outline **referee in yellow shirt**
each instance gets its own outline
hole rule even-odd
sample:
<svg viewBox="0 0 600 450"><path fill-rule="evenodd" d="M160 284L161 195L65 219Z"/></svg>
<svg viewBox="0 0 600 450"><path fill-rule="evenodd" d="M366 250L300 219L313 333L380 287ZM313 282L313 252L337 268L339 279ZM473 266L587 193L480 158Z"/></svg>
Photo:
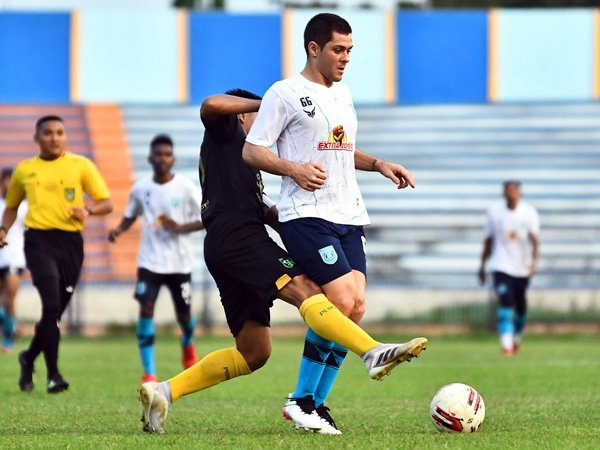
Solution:
<svg viewBox="0 0 600 450"><path fill-rule="evenodd" d="M35 328L35 333L28 349L19 354L20 373L19 386L22 391L31 391L34 385L32 376L35 358L43 352L47 368L47 393L56 393L67 389L70 385L61 375L58 369L58 351L60 336L60 319L69 302L78 281L83 261L83 242L81 234L86 217L90 215L104 215L112 211L112 203L107 186L93 162L82 156L65 151L66 133L62 118L58 116L43 116L36 123L34 138L39 147L39 155L18 164L14 171L7 193L5 210L0 228L0 247L9 244L6 240L7 231L15 221L19 205L26 197L29 207L25 222L25 253L27 265L42 301L42 316ZM84 201L84 193L90 197Z"/></svg>

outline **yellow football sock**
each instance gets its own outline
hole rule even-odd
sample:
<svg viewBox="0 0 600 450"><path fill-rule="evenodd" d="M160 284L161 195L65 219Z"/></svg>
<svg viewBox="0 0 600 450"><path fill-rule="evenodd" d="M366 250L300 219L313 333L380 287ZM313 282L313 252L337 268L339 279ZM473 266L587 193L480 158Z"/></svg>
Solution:
<svg viewBox="0 0 600 450"><path fill-rule="evenodd" d="M241 353L235 347L218 350L207 355L194 365L169 380L172 400L174 402L182 396L199 391L236 377L249 374L251 371Z"/></svg>
<svg viewBox="0 0 600 450"><path fill-rule="evenodd" d="M323 294L319 294L306 299L300 306L300 314L313 331L323 338L330 340L347 348L356 354L360 356L365 352L379 344L362 329L339 311Z"/></svg>

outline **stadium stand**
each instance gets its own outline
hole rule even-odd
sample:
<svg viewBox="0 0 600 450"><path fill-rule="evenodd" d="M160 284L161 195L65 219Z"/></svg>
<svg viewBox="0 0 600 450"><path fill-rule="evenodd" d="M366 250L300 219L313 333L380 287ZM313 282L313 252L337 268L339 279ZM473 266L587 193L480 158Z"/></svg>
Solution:
<svg viewBox="0 0 600 450"><path fill-rule="evenodd" d="M524 199L538 208L542 221L540 274L533 280L537 288L597 288L600 273L600 176L600 105L591 103L565 104L528 104L392 107L359 107L359 147L370 153L405 164L417 178L417 189L397 192L389 182L376 174L359 172L359 182L373 222L367 229L370 283L387 284L420 289L461 289L474 287L483 237L484 214L487 207L500 200L501 182L509 178L523 181ZM147 161L149 141L158 133L170 133L175 140L176 162L175 170L197 183L197 157L203 131L196 106L104 106L2 105L0 109L0 150L2 166L9 166L35 154L37 150L32 141L33 123L41 114L56 113L65 117L69 135L69 150L92 157L109 183L115 204L115 212L105 219L93 219L86 228L86 260L83 277L85 281L134 280L139 228L123 236L118 245L110 246L105 241L106 231L118 222L124 209L132 181L151 172ZM194 275L194 280L207 280L207 275L202 263L202 233L197 233L195 253L198 262ZM279 185L278 177L265 175L265 187L268 194L277 200Z"/></svg>
<svg viewBox="0 0 600 450"><path fill-rule="evenodd" d="M501 182L507 179L518 179L523 182L524 200L533 204L540 211L542 227L540 275L533 280L537 287L588 288L598 286L600 263L600 246L597 242L600 232L600 176L600 104L561 104L432 106L398 107L357 107L359 122L358 146L368 152L404 164L416 177L417 189L397 192L389 182L376 174L359 172L359 182L370 213L372 225L367 228L370 283L393 284L411 288L459 289L476 287L476 277L483 238L484 214L488 206L501 200ZM149 107L129 106L122 109L135 178L150 172L146 160L150 138L161 131L172 134L176 145L176 170L197 182L197 156L203 132L196 107ZM279 182L276 177L265 176L266 193L277 199ZM196 253L201 259L201 236Z"/></svg>

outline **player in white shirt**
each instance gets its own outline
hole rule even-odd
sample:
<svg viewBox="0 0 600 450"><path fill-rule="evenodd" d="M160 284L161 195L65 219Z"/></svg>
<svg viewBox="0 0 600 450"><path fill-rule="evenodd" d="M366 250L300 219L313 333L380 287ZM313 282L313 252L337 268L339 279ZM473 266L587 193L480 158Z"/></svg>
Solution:
<svg viewBox="0 0 600 450"><path fill-rule="evenodd" d="M509 357L519 350L526 321L527 305L526 293L530 279L537 271L537 264L539 252L539 236L540 226L538 213L533 206L520 201L522 195L520 182L512 180L504 183L503 195L506 202L490 207L487 212L486 237L484 242L479 273L479 279L482 284L486 282L486 263L489 258L489 269L492 273L494 289L498 298L497 327L503 353Z"/></svg>
<svg viewBox="0 0 600 450"><path fill-rule="evenodd" d="M0 323L2 327L2 353L8 353L14 348L14 337L16 328L15 301L26 265L24 250L24 235L25 227L24 222L27 211L27 202L23 201L18 209L16 219L9 231L6 238L8 245L0 249ZM0 175L0 190L2 195L0 199L0 218L4 212L5 206L4 202L12 174L12 168L4 168ZM4 298L4 305L1 303Z"/></svg>
<svg viewBox="0 0 600 450"><path fill-rule="evenodd" d="M190 309L192 260L190 233L204 229L201 219L201 192L189 179L171 172L175 160L173 152L173 142L168 135L158 135L151 141L149 160L154 173L134 183L130 193L129 202L119 226L109 232L108 240L114 242L119 235L131 227L138 216L142 216L142 239L138 254L138 264L137 281L134 295L140 304L140 313L137 326L137 339L144 372L141 382L157 381L154 348L155 333L153 320L155 303L161 286L165 285L169 289L175 308L177 319L182 331L182 362L185 369L198 362L193 342L195 319Z"/></svg>
<svg viewBox="0 0 600 450"><path fill-rule="evenodd" d="M349 89L341 82L353 47L351 27L346 20L334 14L322 13L313 17L305 27L304 40L307 62L302 72L272 85L264 96L255 122L247 137L243 152L244 160L259 169L282 176L281 195L278 205L281 237L288 251L312 279L319 284L330 301L355 322L360 322L365 310L366 264L364 226L370 222L357 182L355 170L377 171L394 182L399 189L415 186L411 173L399 164L391 163L362 152L356 145L357 119ZM313 409L336 428L324 403L348 351L323 338L308 329L297 387L284 407L284 416L294 421L296 413ZM278 156L268 149L277 145Z"/></svg>

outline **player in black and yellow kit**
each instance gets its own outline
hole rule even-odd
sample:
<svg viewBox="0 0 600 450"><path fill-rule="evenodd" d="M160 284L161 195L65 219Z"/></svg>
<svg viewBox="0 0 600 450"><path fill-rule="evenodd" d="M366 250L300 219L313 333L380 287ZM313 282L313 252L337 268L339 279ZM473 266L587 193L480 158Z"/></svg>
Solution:
<svg viewBox="0 0 600 450"><path fill-rule="evenodd" d="M107 186L93 162L82 156L65 151L66 133L62 118L58 116L43 116L36 123L34 138L39 147L39 155L20 163L15 169L7 192L5 209L0 230L0 247L10 243L6 242L6 233L14 222L19 205L26 197L29 207L25 222L25 253L27 265L42 301L42 316L35 328L35 333L28 349L18 354L21 371L19 385L22 391L31 391L34 386L32 375L35 360L40 353L44 354L47 370L47 392L52 393L61 392L70 386L58 371L58 352L60 336L59 321L69 302L78 281L83 261L83 242L81 234L87 216L108 214L112 209L112 204ZM84 193L90 197L89 202L84 203Z"/></svg>
<svg viewBox="0 0 600 450"><path fill-rule="evenodd" d="M268 235L265 226L274 211L264 202L262 179L257 170L245 164L242 158L242 147L260 104L260 97L243 90L233 90L224 95L211 96L204 101L201 108L201 118L206 128L200 156L200 177L203 190L202 220L206 229L204 252L207 266L218 286L227 321L235 340L235 347L225 348L206 355L196 364L163 383L149 382L142 385L140 394L143 410L143 430L152 433L162 433L164 421L171 404L183 396L211 387L221 382L256 371L266 363L271 353L270 320L269 308L277 297L299 308L301 316L310 327L324 337L345 346L363 359L370 377L379 380L398 364L417 356L428 342L422 337L405 344L380 344L344 315L324 296L318 285L308 278L284 250L279 247ZM323 426L319 416L308 414L296 427L320 432ZM299 165L298 171L309 170Z"/></svg>

